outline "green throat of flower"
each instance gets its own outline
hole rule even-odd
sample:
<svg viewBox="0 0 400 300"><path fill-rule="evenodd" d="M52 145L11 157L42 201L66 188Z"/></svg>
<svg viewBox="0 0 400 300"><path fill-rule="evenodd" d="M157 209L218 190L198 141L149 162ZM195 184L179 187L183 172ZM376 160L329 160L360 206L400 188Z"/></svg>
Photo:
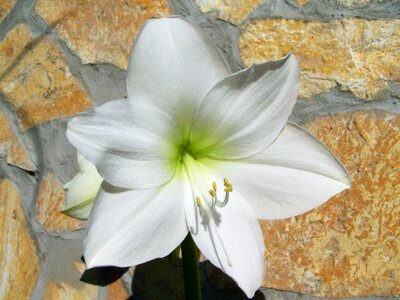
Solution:
<svg viewBox="0 0 400 300"><path fill-rule="evenodd" d="M232 184L227 178L223 178L223 190L224 194L223 198L219 198L220 193L216 179L210 174L209 170L214 168L208 159L205 163L205 160L200 159L205 156L191 151L189 147L184 147L181 153L178 164L180 165L181 172L185 172L190 182L193 194L194 201L199 209L204 209L208 211L212 211L217 207L225 207L228 203L230 194L233 190Z"/></svg>

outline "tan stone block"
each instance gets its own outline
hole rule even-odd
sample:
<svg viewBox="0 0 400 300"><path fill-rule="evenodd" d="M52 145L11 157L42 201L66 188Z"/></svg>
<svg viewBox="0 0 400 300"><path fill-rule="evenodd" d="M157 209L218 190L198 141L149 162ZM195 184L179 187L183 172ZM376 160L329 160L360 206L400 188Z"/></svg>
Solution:
<svg viewBox="0 0 400 300"><path fill-rule="evenodd" d="M0 160L3 159L9 164L17 166L20 168L31 171L35 169L31 160L30 159L28 154L24 147L22 146L17 137L12 129L6 116L0 111Z"/></svg>
<svg viewBox="0 0 400 300"><path fill-rule="evenodd" d="M389 1L387 0L337 0L337 5L351 8L365 6L372 3L380 3Z"/></svg>
<svg viewBox="0 0 400 300"><path fill-rule="evenodd" d="M351 92L358 97L369 100L375 98L387 88L387 81L393 81L400 82L400 25L400 20L378 20L346 19L327 22L314 22L274 19L253 21L244 26L239 44L242 60L246 66L267 60L276 59L292 52L298 57L301 67L301 85L299 95L306 98L327 90L338 84L342 90Z"/></svg>
<svg viewBox="0 0 400 300"><path fill-rule="evenodd" d="M107 1L97 0L79 1L75 0L71 1L53 0L38 0L35 7L36 12L48 23L52 26L63 40L67 43L68 47L80 57L83 63L111 63L123 69L127 68L130 50L134 39L142 26L144 21L152 17L161 17L171 13L166 0L155 1L145 0L116 0L111 3Z"/></svg>
<svg viewBox="0 0 400 300"><path fill-rule="evenodd" d="M68 283L59 281L48 281L45 286L43 295L43 299L56 299L79 300L92 300L90 299L97 300L97 293L98 287L94 286L95 285L84 284L80 282L76 282L74 286Z"/></svg>
<svg viewBox="0 0 400 300"><path fill-rule="evenodd" d="M5 37L0 43L0 79L4 77L17 62L20 57L24 55L24 52L30 51L26 47L30 45L34 39L28 26L24 24L19 24L9 31Z"/></svg>
<svg viewBox="0 0 400 300"><path fill-rule="evenodd" d="M59 233L65 231L69 231L84 228L86 224L86 222L75 219L61 213L60 211L65 197L65 193L62 187L51 173L44 176L40 184L36 202L36 218L47 231L55 233Z"/></svg>
<svg viewBox="0 0 400 300"><path fill-rule="evenodd" d="M71 116L92 106L92 101L89 97L80 83L71 73L64 54L54 42L44 37L33 38L26 25L19 25L8 33L6 37L0 44L0 50L3 57L0 61L0 90L20 119L22 129L27 129L31 127L56 118Z"/></svg>
<svg viewBox="0 0 400 300"><path fill-rule="evenodd" d="M36 283L39 273L39 259L36 253L36 249L35 244L30 235L29 228L27 224L23 209L22 211L20 196L15 186L10 180L4 179L0 179L0 268L2 276L2 280L0 280L0 299L30 299L32 291Z"/></svg>
<svg viewBox="0 0 400 300"><path fill-rule="evenodd" d="M296 3L301 6L303 6L309 3L311 0L296 0Z"/></svg>
<svg viewBox="0 0 400 300"><path fill-rule="evenodd" d="M263 0L208 0L195 0L196 4L200 7L201 11L205 13L211 12L215 12L219 18L234 24L238 24L245 20L247 16L263 3Z"/></svg>
<svg viewBox="0 0 400 300"><path fill-rule="evenodd" d="M5 16L9 13L14 6L16 2L16 0L7 0L5 1L0 1L0 22L2 21Z"/></svg>
<svg viewBox="0 0 400 300"><path fill-rule="evenodd" d="M261 222L264 235L266 239L266 268L264 286L284 290L291 290L323 297L345 297L374 295L381 296L400 296L400 290L400 149L400 116L381 112L366 111L362 112L346 113L328 117L321 117L305 126L332 150L347 168L352 179L352 188L331 199L323 205L303 215L285 220Z"/></svg>
<svg viewBox="0 0 400 300"><path fill-rule="evenodd" d="M107 295L109 300L125 300L129 298L130 296L126 288L121 280L118 280L107 286Z"/></svg>

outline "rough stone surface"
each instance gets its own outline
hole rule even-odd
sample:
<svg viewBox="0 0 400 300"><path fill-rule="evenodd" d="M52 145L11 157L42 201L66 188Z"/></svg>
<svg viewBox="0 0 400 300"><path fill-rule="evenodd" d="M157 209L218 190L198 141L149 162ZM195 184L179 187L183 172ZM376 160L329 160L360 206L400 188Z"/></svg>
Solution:
<svg viewBox="0 0 400 300"><path fill-rule="evenodd" d="M253 11L264 1L260 0L219 0L215 1L211 0L194 0L199 6L202 12L206 13L211 12L216 13L217 17L221 19L225 20L234 24L239 24Z"/></svg>
<svg viewBox="0 0 400 300"><path fill-rule="evenodd" d="M79 283L77 287L75 287L65 282L49 281L46 285L44 290L43 299L57 299L80 300L97 300L97 287L92 285Z"/></svg>
<svg viewBox="0 0 400 300"><path fill-rule="evenodd" d="M356 96L367 100L379 98L383 91L387 89L388 81L400 82L400 24L400 20L382 20L372 21L357 19L345 19L326 22L311 22L288 20L270 19L268 20L259 20L251 22L244 27L239 43L242 61L247 65L281 57L291 52L298 57L301 67L301 78L300 97L308 98L338 85L342 90L351 92Z"/></svg>
<svg viewBox="0 0 400 300"><path fill-rule="evenodd" d="M329 117L321 117L305 126L331 149L344 164L352 179L352 188L329 200L326 204L304 215L285 220L275 221L262 221L262 227L266 241L266 268L264 286L284 290L291 290L323 297L343 297L377 295L384 296L400 296L400 241L399 237L400 215L399 197L400 189L400 116L395 114L371 111L344 113Z"/></svg>
<svg viewBox="0 0 400 300"><path fill-rule="evenodd" d="M341 6L350 8L355 7L360 7L365 6L371 3L389 2L387 1L389 0L337 0L336 2L339 7ZM296 0L296 2L297 4L302 6L307 4L313 0Z"/></svg>
<svg viewBox="0 0 400 300"><path fill-rule="evenodd" d="M23 25L19 25L23 27L12 30L1 44L1 48L6 50L1 54L6 54L4 61L13 61L0 67L0 91L4 94L7 101L9 102L19 118L23 129L27 129L35 125L57 118L71 116L78 112L88 108L92 105L92 101L89 97L80 83L71 73L66 61L65 56L55 43L44 37L33 39L27 33L28 29ZM16 47L13 43L18 40Z"/></svg>
<svg viewBox="0 0 400 300"><path fill-rule="evenodd" d="M60 36L67 44L69 48L81 58L83 63L111 63L121 68L126 69L127 67L129 55L133 40L139 31L144 21L152 17L160 17L170 14L170 10L165 0L156 1L144 0L132 0L124 1L120 0L108 1L97 0L81 1L70 1L38 0L35 9L38 14L57 31Z"/></svg>
<svg viewBox="0 0 400 300"><path fill-rule="evenodd" d="M9 0L5 1L1 1L0 4L0 22L2 21L5 16L9 13L14 6L16 1L17 0Z"/></svg>
<svg viewBox="0 0 400 300"><path fill-rule="evenodd" d="M36 248L29 231L24 212L21 207L20 196L14 184L10 180L4 179L0 179L0 267L1 271L0 290L0 299L29 299L36 282L39 271L39 260L36 253Z"/></svg>
<svg viewBox="0 0 400 300"><path fill-rule="evenodd" d="M18 59L27 51L26 46L30 44L34 39L28 26L24 24L20 24L11 29L5 37L0 43L0 79L4 77L17 62Z"/></svg>
<svg viewBox="0 0 400 300"><path fill-rule="evenodd" d="M301 6L308 4L311 0L296 0L296 4L297 4Z"/></svg>
<svg viewBox="0 0 400 300"><path fill-rule="evenodd" d="M122 281L120 280L118 280L108 286L107 289L107 295L109 300L113 300L113 299L117 300L121 299L122 300L128 299L130 295L127 290Z"/></svg>
<svg viewBox="0 0 400 300"><path fill-rule="evenodd" d="M65 215L60 212L61 207L64 201L65 193L62 187L51 173L44 176L40 184L36 202L36 217L38 220L47 231L53 233L59 233L79 229L85 227L86 222L75 219Z"/></svg>
<svg viewBox="0 0 400 300"><path fill-rule="evenodd" d="M35 169L32 162L29 157L28 153L19 141L15 133L12 129L8 119L7 119L6 115L0 112L0 160L3 160L9 164L17 166L23 169L31 171Z"/></svg>
<svg viewBox="0 0 400 300"><path fill-rule="evenodd" d="M340 6L348 7L350 8L354 7L358 7L367 5L371 3L375 3L388 2L388 0L337 0L337 4Z"/></svg>

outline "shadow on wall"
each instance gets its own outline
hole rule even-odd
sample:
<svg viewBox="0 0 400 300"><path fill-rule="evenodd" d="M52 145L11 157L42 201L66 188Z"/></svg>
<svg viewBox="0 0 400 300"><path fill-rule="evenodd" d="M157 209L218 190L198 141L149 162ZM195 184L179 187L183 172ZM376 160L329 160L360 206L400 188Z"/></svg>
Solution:
<svg viewBox="0 0 400 300"><path fill-rule="evenodd" d="M170 260L166 258L154 260L136 267L131 285L133 295L126 300L157 300L162 299L169 300L184 300L183 278L181 260L177 258ZM248 300L246 296L231 278L207 261L200 264L200 270L202 293L202 300ZM84 272L81 279L84 282L101 286L107 285L119 279L129 268L105 267L91 269ZM266 300L265 296L258 290L252 299L257 300Z"/></svg>

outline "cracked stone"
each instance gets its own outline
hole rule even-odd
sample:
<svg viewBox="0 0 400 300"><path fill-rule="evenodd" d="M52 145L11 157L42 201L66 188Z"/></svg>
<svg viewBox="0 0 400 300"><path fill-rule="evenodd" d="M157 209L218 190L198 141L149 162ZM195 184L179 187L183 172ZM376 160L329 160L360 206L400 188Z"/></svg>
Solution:
<svg viewBox="0 0 400 300"><path fill-rule="evenodd" d="M130 50L134 39L145 21L150 18L169 15L171 12L166 0L155 1L145 0L130 0L124 1L120 0L108 1L97 0L79 1L68 1L38 0L35 7L37 14L45 20L52 27L67 44L70 49L80 57L83 63L111 63L123 69L127 68Z"/></svg>
<svg viewBox="0 0 400 300"><path fill-rule="evenodd" d="M264 286L282 290L289 290L314 295L320 297L347 297L375 295L396 297L400 295L400 208L399 204L400 184L400 116L388 113L375 111L350 112L327 117L321 117L306 125L307 129L329 147L346 167L352 179L352 188L334 197L323 205L303 215L285 220L271 221L261 221L262 228L266 241L266 266Z"/></svg>
<svg viewBox="0 0 400 300"><path fill-rule="evenodd" d="M28 171L34 171L35 169L31 160L25 148L21 144L12 128L6 115L0 112L0 160L3 160L9 164L13 165Z"/></svg>
<svg viewBox="0 0 400 300"><path fill-rule="evenodd" d="M259 6L264 2L261 0L219 0L215 1L211 0L195 0L196 3L200 8L202 12L207 13L211 12L215 13L217 17L223 20L230 22L234 24L239 24L243 21Z"/></svg>
<svg viewBox="0 0 400 300"><path fill-rule="evenodd" d="M4 18L11 10L14 6L16 2L16 0L9 0L5 1L1 1L0 4L0 23Z"/></svg>
<svg viewBox="0 0 400 300"><path fill-rule="evenodd" d="M13 182L7 179L0 179L0 267L2 274L2 280L0 280L0 299L31 299L31 295L37 280L39 272L39 259L36 253L36 249L35 244L31 237L29 227L26 220L24 212L21 206L21 201L19 193Z"/></svg>
<svg viewBox="0 0 400 300"><path fill-rule="evenodd" d="M379 99L388 86L389 81L400 82L400 24L400 20L378 20L344 19L327 22L275 19L255 20L244 26L239 44L242 60L247 67L252 64L279 58L291 52L295 54L299 60L301 68L301 85L299 93L300 97L309 98L317 94L328 90L337 85L344 91L348 91L361 98L368 100Z"/></svg>
<svg viewBox="0 0 400 300"><path fill-rule="evenodd" d="M57 181L53 174L48 173L41 181L36 201L36 218L47 231L53 233L58 233L85 228L86 222L75 219L65 215L60 212L63 203L65 198L65 193L61 185Z"/></svg>
<svg viewBox="0 0 400 300"><path fill-rule="evenodd" d="M26 25L22 24L13 28L0 44L1 57L0 62L0 90L8 101L19 118L23 130L31 127L57 118L73 116L78 112L88 109L93 103L81 84L71 73L64 54L56 43L42 36L34 38Z"/></svg>

